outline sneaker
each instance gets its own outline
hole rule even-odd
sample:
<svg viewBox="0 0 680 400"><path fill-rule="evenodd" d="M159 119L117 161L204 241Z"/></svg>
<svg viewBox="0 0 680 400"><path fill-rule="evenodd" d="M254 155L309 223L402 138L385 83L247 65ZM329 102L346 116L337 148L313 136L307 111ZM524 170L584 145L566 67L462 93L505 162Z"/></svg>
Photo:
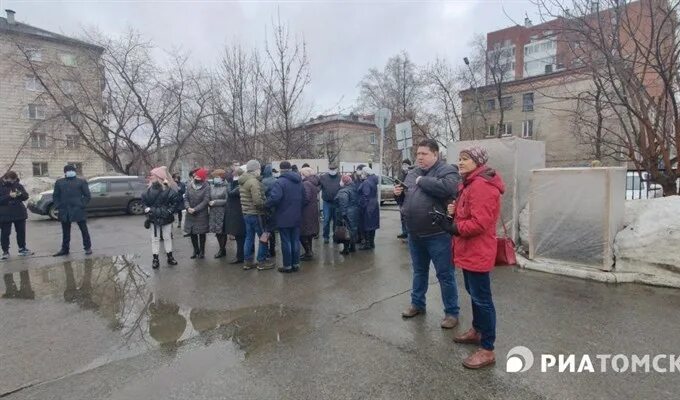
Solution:
<svg viewBox="0 0 680 400"><path fill-rule="evenodd" d="M18 253L20 256L29 256L34 255L34 252L26 248L23 248L19 250Z"/></svg>
<svg viewBox="0 0 680 400"><path fill-rule="evenodd" d="M276 268L274 262L270 261L266 261L262 263L261 263L258 265L257 266L258 271L262 271Z"/></svg>
<svg viewBox="0 0 680 400"><path fill-rule="evenodd" d="M279 267L277 270L282 273L289 273L293 272L293 268L291 267Z"/></svg>
<svg viewBox="0 0 680 400"><path fill-rule="evenodd" d="M257 264L252 261L246 261L243 267L243 270L249 270L253 269L257 267Z"/></svg>
<svg viewBox="0 0 680 400"><path fill-rule="evenodd" d="M293 265L292 268L292 272L298 272L300 270L300 266L298 263L297 265Z"/></svg>
<svg viewBox="0 0 680 400"><path fill-rule="evenodd" d="M85 249L85 255L92 255L92 250L88 248L89 249Z"/></svg>
<svg viewBox="0 0 680 400"><path fill-rule="evenodd" d="M0 255L0 260L5 260L9 259L9 254L8 252L3 252L1 257Z"/></svg>

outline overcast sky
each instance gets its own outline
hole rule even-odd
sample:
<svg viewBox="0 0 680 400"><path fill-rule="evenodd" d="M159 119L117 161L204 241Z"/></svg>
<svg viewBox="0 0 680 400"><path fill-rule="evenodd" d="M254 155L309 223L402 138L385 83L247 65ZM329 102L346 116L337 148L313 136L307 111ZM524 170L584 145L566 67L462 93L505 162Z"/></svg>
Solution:
<svg viewBox="0 0 680 400"><path fill-rule="evenodd" d="M128 26L139 30L161 48L168 49L179 46L190 51L196 63L208 66L214 66L225 43L240 42L245 45L263 47L266 26L280 9L281 17L296 33L304 35L308 47L312 81L305 94L307 101L313 105L314 114L350 111L358 95L358 83L370 67L382 68L389 57L403 50L407 51L416 63L425 64L440 56L458 64L468 54L470 41L474 34L497 30L513 24L503 10L515 21L523 23L525 12L538 23L535 7L530 0L369 1L287 1L283 2L202 0L190 1L145 0L119 1L0 0L0 9L10 8L16 11L17 20L34 26L68 35L78 36L84 27L95 26L105 33L118 34Z"/></svg>

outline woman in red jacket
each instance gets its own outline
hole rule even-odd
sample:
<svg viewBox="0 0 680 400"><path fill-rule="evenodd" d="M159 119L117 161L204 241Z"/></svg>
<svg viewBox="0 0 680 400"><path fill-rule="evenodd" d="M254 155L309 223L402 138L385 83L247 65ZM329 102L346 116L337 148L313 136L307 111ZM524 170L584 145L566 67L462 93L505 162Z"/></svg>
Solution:
<svg viewBox="0 0 680 400"><path fill-rule="evenodd" d="M465 287L471 298L473 315L472 328L464 334L453 338L456 343L476 344L481 347L463 362L464 367L476 369L495 364L494 345L495 337L496 315L491 292L490 271L494 268L497 248L496 227L500 211L500 199L505 189L503 181L494 170L486 166L488 159L487 151L480 147L471 147L460 152L459 171L463 179L459 187L459 195L454 205L449 205L448 212L454 217L453 228L453 244L454 264L463 270Z"/></svg>

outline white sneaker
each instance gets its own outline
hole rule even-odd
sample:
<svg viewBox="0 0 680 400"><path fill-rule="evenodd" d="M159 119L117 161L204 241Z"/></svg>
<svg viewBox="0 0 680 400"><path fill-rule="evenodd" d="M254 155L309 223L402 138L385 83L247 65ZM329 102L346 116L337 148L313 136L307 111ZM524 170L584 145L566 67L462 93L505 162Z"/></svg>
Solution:
<svg viewBox="0 0 680 400"><path fill-rule="evenodd" d="M0 260L5 260L9 259L9 253L5 252L1 255L3 256L0 256Z"/></svg>
<svg viewBox="0 0 680 400"><path fill-rule="evenodd" d="M20 256L29 256L34 255L34 252L26 248L23 248L19 250L18 253Z"/></svg>

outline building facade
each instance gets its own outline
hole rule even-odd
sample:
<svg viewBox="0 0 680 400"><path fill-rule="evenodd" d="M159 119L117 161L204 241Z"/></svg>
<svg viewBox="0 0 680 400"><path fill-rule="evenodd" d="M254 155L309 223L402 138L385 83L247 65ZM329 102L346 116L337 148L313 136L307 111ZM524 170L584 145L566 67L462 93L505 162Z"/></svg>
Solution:
<svg viewBox="0 0 680 400"><path fill-rule="evenodd" d="M311 119L299 127L311 142L312 157L328 159L330 164L342 162L379 162L379 148L380 132L374 123L373 116L367 116L355 114L344 115L339 114L320 116Z"/></svg>
<svg viewBox="0 0 680 400"><path fill-rule="evenodd" d="M490 138L512 135L528 139L540 140L546 142L546 162L548 167L566 167L590 165L591 161L597 159L605 165L625 165L626 154L623 146L619 152L615 143L608 142L607 151L596 148L593 139L596 135L589 124L579 124L592 110L583 109L582 95L593 92L592 66L583 62L590 59L582 55L588 51L573 33L574 20L569 14L535 26L527 17L523 25L518 25L487 33L487 59L495 62L487 65L485 86L475 87L460 92L462 103L461 140ZM579 17L582 24L597 19L609 30L616 21L616 14L612 9L600 10L598 1L593 1L587 15ZM607 133L616 132L620 123L617 118L604 118ZM642 1L625 4L627 14L639 16ZM639 18L639 35L649 32L652 18ZM505 74L501 79L496 78L499 71Z"/></svg>
<svg viewBox="0 0 680 400"><path fill-rule="evenodd" d="M6 18L0 17L0 143L0 169L2 173L10 169L16 171L23 180L32 177L57 177L63 175L63 166L68 163L74 164L82 175L91 176L103 173L106 169L103 160L83 145L80 136L66 117L63 107L57 107L55 101L46 94L38 74L46 81L48 76L50 84L54 83L57 88L54 92L65 98L80 90L80 85L87 88L91 102L102 102L98 66L96 59L103 49L84 42L17 22L13 11L7 10ZM76 82L74 76L80 77Z"/></svg>

